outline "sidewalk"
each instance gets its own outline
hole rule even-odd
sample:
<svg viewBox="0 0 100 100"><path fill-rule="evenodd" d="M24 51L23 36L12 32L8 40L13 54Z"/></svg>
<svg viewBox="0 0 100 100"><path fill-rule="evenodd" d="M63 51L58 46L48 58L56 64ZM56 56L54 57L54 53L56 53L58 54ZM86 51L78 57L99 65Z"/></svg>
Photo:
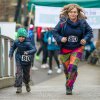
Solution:
<svg viewBox="0 0 100 100"><path fill-rule="evenodd" d="M17 94L15 93L16 89L14 88L13 87L0 90L0 100L100 100L100 67L98 66L93 66L86 64L80 64L78 74L79 72L79 74L76 81L73 92L73 95L71 96L65 95L65 79L64 74L59 75L56 77L46 81L34 86L31 86L32 90L30 93L27 93L25 89L25 87L23 87L23 92L21 94Z"/></svg>

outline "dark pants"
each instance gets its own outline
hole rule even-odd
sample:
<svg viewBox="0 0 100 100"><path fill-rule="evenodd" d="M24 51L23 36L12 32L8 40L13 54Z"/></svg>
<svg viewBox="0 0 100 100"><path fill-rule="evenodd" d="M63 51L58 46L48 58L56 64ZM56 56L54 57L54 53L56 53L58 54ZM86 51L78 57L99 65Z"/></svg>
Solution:
<svg viewBox="0 0 100 100"><path fill-rule="evenodd" d="M91 54L91 52L86 50L85 51L85 60L87 60Z"/></svg>
<svg viewBox="0 0 100 100"><path fill-rule="evenodd" d="M36 55L39 56L43 49L42 45L38 50Z"/></svg>
<svg viewBox="0 0 100 100"><path fill-rule="evenodd" d="M31 65L33 68L34 64L34 54L32 57L32 61Z"/></svg>
<svg viewBox="0 0 100 100"><path fill-rule="evenodd" d="M22 87L22 82L25 82L23 83L28 84L30 81L30 72L31 64L27 65L21 65L20 62L17 61L16 64L16 68L17 66L16 71L16 76L15 83L15 87Z"/></svg>
<svg viewBox="0 0 100 100"><path fill-rule="evenodd" d="M50 50L48 51L49 59L49 69L53 70L52 69L52 58L54 57L55 60L57 64L58 68L60 68L59 65L58 54L58 50Z"/></svg>
<svg viewBox="0 0 100 100"><path fill-rule="evenodd" d="M42 64L46 64L47 62L48 53L47 46L45 44L43 48L43 53Z"/></svg>
<svg viewBox="0 0 100 100"><path fill-rule="evenodd" d="M47 62L48 52L47 47L47 43L42 42L41 45L41 46L38 50L36 54L38 57L43 50L42 59L42 64L46 64Z"/></svg>
<svg viewBox="0 0 100 100"><path fill-rule="evenodd" d="M91 57L90 59L90 63L94 65L97 63L98 59L97 57Z"/></svg>

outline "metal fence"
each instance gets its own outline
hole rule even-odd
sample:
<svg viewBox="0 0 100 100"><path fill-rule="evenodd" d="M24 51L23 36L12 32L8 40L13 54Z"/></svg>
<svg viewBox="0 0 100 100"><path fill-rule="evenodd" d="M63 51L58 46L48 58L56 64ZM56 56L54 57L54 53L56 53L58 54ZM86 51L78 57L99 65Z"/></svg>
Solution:
<svg viewBox="0 0 100 100"><path fill-rule="evenodd" d="M8 57L10 47L13 41L11 38L1 35L0 36L0 79L6 77L12 77L10 76L14 77L15 71L14 73L15 69L14 58L11 59L13 60L9 59L9 55Z"/></svg>

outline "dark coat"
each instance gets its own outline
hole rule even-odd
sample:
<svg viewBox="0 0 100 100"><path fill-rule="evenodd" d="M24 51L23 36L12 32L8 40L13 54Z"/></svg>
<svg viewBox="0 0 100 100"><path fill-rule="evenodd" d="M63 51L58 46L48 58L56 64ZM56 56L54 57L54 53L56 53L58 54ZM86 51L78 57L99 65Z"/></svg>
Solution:
<svg viewBox="0 0 100 100"><path fill-rule="evenodd" d="M80 19L75 23L73 23L70 19L66 19L64 16L63 18L61 18L57 25L55 27L53 31L52 30L53 35L57 42L59 46L60 45L61 48L70 49L71 49L71 50L79 47L83 45L80 44L81 39L85 39L87 43L88 42L89 42L93 36L91 27L89 26L85 19ZM61 41L62 37L67 37L67 41L68 40L66 43L62 43ZM75 40L75 41L73 40L74 38Z"/></svg>
<svg viewBox="0 0 100 100"><path fill-rule="evenodd" d="M15 55L16 63L17 61L21 63L19 64L26 65L31 64L31 59L32 55L36 52L36 47L32 45L30 41L27 39L26 39L22 42L18 41L20 40L15 40L10 49L9 56L9 57L13 57L13 54L16 48L16 53ZM24 55L24 52L27 52L27 55L30 56L30 61L27 62L23 61L22 60L22 55Z"/></svg>

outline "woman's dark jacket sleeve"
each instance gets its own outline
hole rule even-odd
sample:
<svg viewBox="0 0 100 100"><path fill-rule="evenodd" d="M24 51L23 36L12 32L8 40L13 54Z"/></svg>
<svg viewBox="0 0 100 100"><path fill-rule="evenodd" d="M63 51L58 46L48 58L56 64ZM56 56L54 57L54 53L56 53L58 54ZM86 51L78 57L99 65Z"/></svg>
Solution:
<svg viewBox="0 0 100 100"><path fill-rule="evenodd" d="M62 26L60 26L64 24L62 23L65 23L67 19L65 18L61 18L57 25L55 27L52 32L54 37L58 43L62 41L61 40L63 36L61 36L61 34Z"/></svg>
<svg viewBox="0 0 100 100"><path fill-rule="evenodd" d="M82 23L83 31L83 39L87 40L85 41L88 42L89 42L93 36L93 32L92 29L86 21L85 19L83 25Z"/></svg>

